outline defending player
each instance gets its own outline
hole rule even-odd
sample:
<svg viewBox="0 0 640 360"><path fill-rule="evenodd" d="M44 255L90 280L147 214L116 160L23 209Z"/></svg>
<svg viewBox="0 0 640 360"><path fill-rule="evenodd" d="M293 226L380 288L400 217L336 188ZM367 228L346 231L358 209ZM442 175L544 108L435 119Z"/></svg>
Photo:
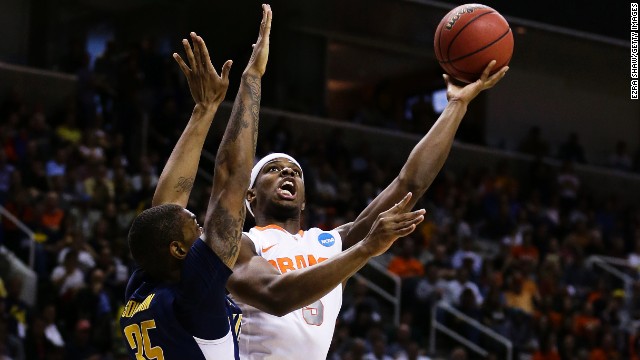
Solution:
<svg viewBox="0 0 640 360"><path fill-rule="evenodd" d="M225 63L220 77L213 67L203 39L192 32L193 51L187 40L183 40L189 66L175 53L174 57L187 78L190 90L196 104L188 124L173 150L160 178L153 200L153 207L143 212L134 220L128 237L132 255L141 268L134 273L128 285L126 296L128 300L120 320L121 325L132 359L238 359L237 336L240 324L239 310L225 295L225 285L236 260L245 214L244 199L255 152L261 91L261 78L265 71L268 57L271 11L269 5L263 5L263 15L259 36L248 65L243 74L238 94L216 158L213 185L203 230L197 223L195 215L185 209L196 173L202 147L215 113L226 93L231 60Z"/></svg>
<svg viewBox="0 0 640 360"><path fill-rule="evenodd" d="M493 87L506 74L507 66L489 77L494 60L487 67L479 80L464 87L454 85L446 74L448 104L438 120L426 135L414 148L396 179L368 205L355 221L326 232L316 228L302 231L300 223L305 204L305 196L303 172L296 160L285 154L272 154L264 158L253 167L247 201L258 225L243 235L239 256L227 286L243 311L243 337L239 342L242 359L280 359L303 358L309 360L326 358L342 299L342 288L340 284L366 263L369 258L385 251L388 246L372 251L367 237L361 241L377 219L388 217L389 213L381 213L409 192L415 195L402 200L403 208L411 209L428 188L446 160L456 132L469 104L481 91Z"/></svg>

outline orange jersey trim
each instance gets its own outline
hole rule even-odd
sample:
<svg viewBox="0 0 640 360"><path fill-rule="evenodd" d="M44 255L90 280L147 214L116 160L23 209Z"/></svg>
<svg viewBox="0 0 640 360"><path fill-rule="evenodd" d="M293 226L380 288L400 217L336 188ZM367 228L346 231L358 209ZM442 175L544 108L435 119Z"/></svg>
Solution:
<svg viewBox="0 0 640 360"><path fill-rule="evenodd" d="M262 231L269 229L274 229L282 231L288 234L290 234L288 231L279 226L274 224L269 224L271 225L263 226L257 226L253 227L257 230ZM297 234L301 236L305 235L303 230L299 230Z"/></svg>

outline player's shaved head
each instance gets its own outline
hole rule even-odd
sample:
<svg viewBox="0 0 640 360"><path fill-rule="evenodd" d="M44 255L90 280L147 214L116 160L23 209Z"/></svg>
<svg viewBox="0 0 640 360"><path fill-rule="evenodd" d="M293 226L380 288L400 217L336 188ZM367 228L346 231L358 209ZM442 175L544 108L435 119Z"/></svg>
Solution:
<svg viewBox="0 0 640 360"><path fill-rule="evenodd" d="M169 245L172 241L183 241L183 236L182 229L184 218L180 215L184 208L175 204L165 204L153 207L144 211L135 218L130 229L128 236L128 240L132 256L137 263L152 277L159 280L164 278L169 269L170 253L168 249Z"/></svg>

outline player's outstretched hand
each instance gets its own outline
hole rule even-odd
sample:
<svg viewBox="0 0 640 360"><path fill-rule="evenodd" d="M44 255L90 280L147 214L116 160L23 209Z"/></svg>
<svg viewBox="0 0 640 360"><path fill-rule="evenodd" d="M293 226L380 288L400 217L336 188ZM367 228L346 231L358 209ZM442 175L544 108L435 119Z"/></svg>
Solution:
<svg viewBox="0 0 640 360"><path fill-rule="evenodd" d="M509 68L508 66L505 66L497 72L490 76L491 69L495 66L496 61L492 60L485 69L479 80L464 86L460 86L454 83L448 75L444 74L443 76L447 86L447 99L450 101L460 101L468 103L472 100L482 91L490 88L496 85L505 75Z"/></svg>
<svg viewBox="0 0 640 360"><path fill-rule="evenodd" d="M233 61L227 59L222 68L221 75L219 75L213 66L204 40L194 32L190 32L190 36L193 44L193 50L187 38L182 41L189 64L188 66L179 54L174 53L173 56L187 79L192 97L197 105L206 107L217 106L224 100L229 83L228 75Z"/></svg>
<svg viewBox="0 0 640 360"><path fill-rule="evenodd" d="M270 42L269 41L271 27L272 13L270 5L266 4L262 5L263 14L262 21L261 20L259 35L257 41L253 46L253 51L245 72L247 74L260 77L264 75L268 59Z"/></svg>
<svg viewBox="0 0 640 360"><path fill-rule="evenodd" d="M406 209L413 194L409 192L401 201L388 210L379 215L373 225L368 235L363 240L362 245L365 246L372 256L377 256L386 252L389 248L398 238L406 236L412 233L416 228L416 226L424 220L425 209L422 209L411 212Z"/></svg>

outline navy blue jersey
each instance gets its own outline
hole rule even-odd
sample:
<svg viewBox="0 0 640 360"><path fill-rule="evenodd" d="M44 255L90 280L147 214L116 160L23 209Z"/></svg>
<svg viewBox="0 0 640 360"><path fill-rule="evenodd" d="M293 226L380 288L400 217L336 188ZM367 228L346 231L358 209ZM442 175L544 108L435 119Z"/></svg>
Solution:
<svg viewBox="0 0 640 360"><path fill-rule="evenodd" d="M135 359L206 359L194 337L204 340L215 340L224 338L231 332L236 360L239 360L237 338L240 331L241 314L240 309L226 296L225 285L232 272L202 240L197 239L184 260L180 282L176 284L156 283L147 278L142 270L136 270L132 275L127 286L126 296L128 300L120 319L120 324L130 356Z"/></svg>

